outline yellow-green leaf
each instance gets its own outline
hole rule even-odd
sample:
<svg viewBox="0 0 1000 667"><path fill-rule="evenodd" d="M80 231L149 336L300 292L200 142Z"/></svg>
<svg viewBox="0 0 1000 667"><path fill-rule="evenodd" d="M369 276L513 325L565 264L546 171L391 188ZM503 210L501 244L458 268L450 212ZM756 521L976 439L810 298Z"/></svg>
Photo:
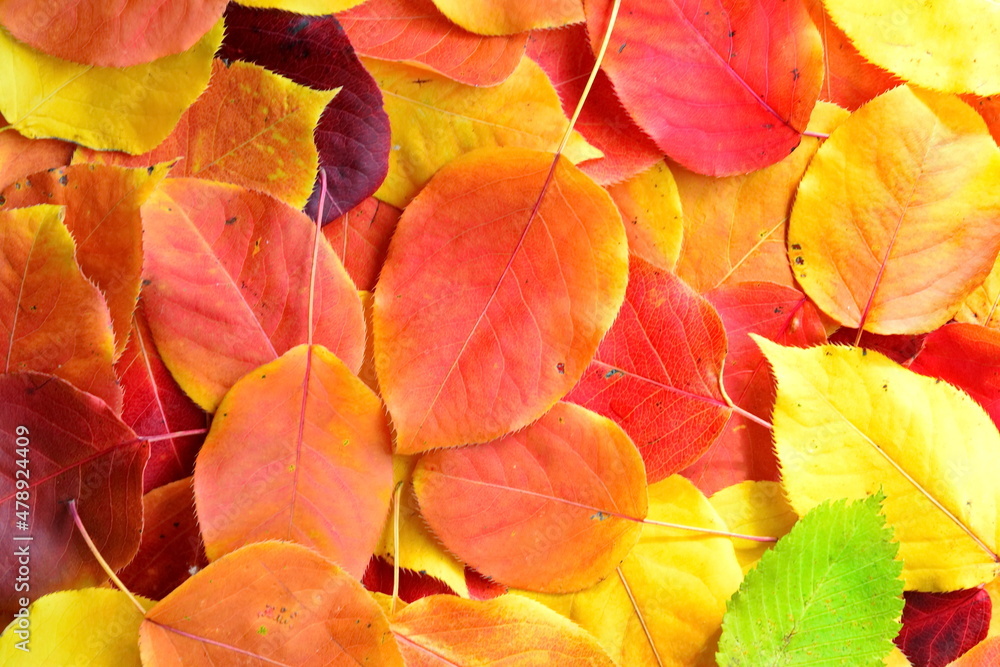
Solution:
<svg viewBox="0 0 1000 667"><path fill-rule="evenodd" d="M513 146L548 151L556 149L568 124L556 92L547 76L537 64L525 57L507 80L497 86L479 88L458 83L438 74L399 63L363 59L363 63L375 79L384 96L384 105L390 119L392 147L390 151L388 176L374 196L397 207L404 208L436 171L459 156L479 148ZM604 156L574 131L563 154L574 163Z"/></svg>
<svg viewBox="0 0 1000 667"><path fill-rule="evenodd" d="M620 665L662 665L672 667L710 666L715 664L714 653L727 600L737 589L743 577L729 538L645 524L640 540L615 573L591 588L572 594L556 595L520 592L567 616L594 634L611 657ZM684 478L675 475L649 486L649 519L717 530L726 530L725 524L700 491Z"/></svg>
<svg viewBox="0 0 1000 667"><path fill-rule="evenodd" d="M40 53L13 39L6 31L0 30L0 103L0 111L10 124L22 134L32 138L58 138L102 150L119 150L131 153L141 153L152 149L169 134L185 109L205 90L209 80L213 56L222 41L223 25L222 20L188 51L127 68L99 67L69 62Z"/></svg>
<svg viewBox="0 0 1000 667"><path fill-rule="evenodd" d="M101 588L61 591L40 597L27 608L27 621L22 623L16 618L0 637L0 663L6 667L50 667L67 665L95 667L140 667L138 631L143 617L126 594L118 590ZM148 611L156 602L139 597L139 601Z"/></svg>
<svg viewBox="0 0 1000 667"><path fill-rule="evenodd" d="M907 590L944 591L973 587L991 581L1000 572L995 557L1000 532L997 521L1000 493L995 471L1000 470L1000 435L987 413L965 393L937 379L918 375L877 353L859 348L829 345L804 349L781 346L752 334L769 361L777 379L777 396L773 419L775 447L782 467L783 483L792 507L801 515L828 499L859 498L884 490L884 512L899 544Z"/></svg>

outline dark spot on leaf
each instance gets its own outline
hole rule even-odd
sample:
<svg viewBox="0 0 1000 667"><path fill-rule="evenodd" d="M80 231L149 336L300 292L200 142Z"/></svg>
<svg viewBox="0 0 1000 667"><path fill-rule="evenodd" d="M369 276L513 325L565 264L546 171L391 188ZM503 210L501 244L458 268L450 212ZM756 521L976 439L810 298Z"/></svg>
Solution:
<svg viewBox="0 0 1000 667"><path fill-rule="evenodd" d="M63 174L58 180L59 184L63 185L63 186L67 185L68 181L68 178L66 174Z"/></svg>
<svg viewBox="0 0 1000 667"><path fill-rule="evenodd" d="M862 348L861 352L863 357L867 355L867 350L863 348Z"/></svg>
<svg viewBox="0 0 1000 667"><path fill-rule="evenodd" d="M565 373L565 364L562 362L560 362L556 364L556 369L558 373L563 374Z"/></svg>
<svg viewBox="0 0 1000 667"><path fill-rule="evenodd" d="M729 37L731 37L735 36L736 32L737 31L733 30L729 32Z"/></svg>
<svg viewBox="0 0 1000 667"><path fill-rule="evenodd" d="M174 522L173 525L176 529L177 528L180 526L180 523L178 522Z"/></svg>
<svg viewBox="0 0 1000 667"><path fill-rule="evenodd" d="M290 26L287 30L287 34L291 35L295 35L297 34L309 26L310 21L306 18L302 18L294 24Z"/></svg>
<svg viewBox="0 0 1000 667"><path fill-rule="evenodd" d="M143 285L141 286L146 286L150 285L152 281L149 279L143 279L141 283Z"/></svg>
<svg viewBox="0 0 1000 667"><path fill-rule="evenodd" d="M800 76L800 74L798 68L794 68L791 72L793 76L793 80L797 80Z"/></svg>
<svg viewBox="0 0 1000 667"><path fill-rule="evenodd" d="M801 250L801 245L796 243L797 244L792 244L791 248L794 250Z"/></svg>
<svg viewBox="0 0 1000 667"><path fill-rule="evenodd" d="M238 219L239 218L235 216L226 220L225 223L227 225L231 225L235 223Z"/></svg>
<svg viewBox="0 0 1000 667"><path fill-rule="evenodd" d="M803 265L804 263L804 258L800 256L799 256L794 259L796 265Z"/></svg>
<svg viewBox="0 0 1000 667"><path fill-rule="evenodd" d="M155 167L151 165L147 167L147 174L152 175L155 169Z"/></svg>

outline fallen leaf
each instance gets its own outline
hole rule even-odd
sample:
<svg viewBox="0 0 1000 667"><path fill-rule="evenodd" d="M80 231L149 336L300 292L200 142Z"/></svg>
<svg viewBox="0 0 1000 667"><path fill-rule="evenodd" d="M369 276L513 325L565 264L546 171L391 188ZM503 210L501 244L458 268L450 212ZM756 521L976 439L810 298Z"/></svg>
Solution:
<svg viewBox="0 0 1000 667"><path fill-rule="evenodd" d="M0 376L0 432L10 447L0 463L0 519L0 537L7 546L0 560L0 582L9 593L0 598L0 623L6 624L19 606L14 591L29 593L32 600L61 589L101 585L107 577L76 528L66 503L76 499L78 512L94 543L112 569L121 569L133 558L139 545L142 522L141 490L143 469L149 448L99 399L56 377L35 373L7 373ZM28 589L15 588L17 576L24 577L26 567Z"/></svg>
<svg viewBox="0 0 1000 667"><path fill-rule="evenodd" d="M629 434L641 453L650 481L659 481L695 461L711 444L722 430L730 411L722 393L720 377L727 347L726 335L721 321L711 304L692 292L679 278L632 257L625 303L576 387L567 395L566 400L582 405L614 420Z"/></svg>
<svg viewBox="0 0 1000 667"><path fill-rule="evenodd" d="M146 169L128 169L99 165L76 165L35 173L10 185L0 195L2 209L21 208L41 204L66 206L64 222L75 240L77 261L83 274L101 290L110 312L115 338L115 358L120 357L127 345L133 312L139 295L142 263L142 231L140 207L167 174L168 165L160 165Z"/></svg>
<svg viewBox="0 0 1000 667"><path fill-rule="evenodd" d="M226 0L186 0L168 3L157 0L130 0L126 2L106 3L99 0L71 0L65 3L55 4L41 0L16 0L0 3L0 24L18 40L47 55L83 64L119 68L138 65L188 50L218 23L226 4Z"/></svg>
<svg viewBox="0 0 1000 667"><path fill-rule="evenodd" d="M134 167L177 161L171 172L172 178L189 177L230 183L269 194L297 208L304 207L312 190L318 157L311 135L324 108L336 92L311 90L253 64L237 61L227 64L215 59L212 71L211 86L181 117L165 140L149 152L137 156L88 150L79 150L73 160Z"/></svg>
<svg viewBox="0 0 1000 667"><path fill-rule="evenodd" d="M728 527L729 531L737 534L776 538L781 538L791 530L798 517L785 498L780 484L772 481L744 481L717 491L708 499ZM732 538L734 549L744 575L754 567L764 553L775 545L771 543Z"/></svg>
<svg viewBox="0 0 1000 667"><path fill-rule="evenodd" d="M876 352L831 345L802 349L781 346L754 335L774 371L779 386L773 419L775 444L782 469L783 484L793 509L801 515L830 498L859 498L884 489L883 510L900 546L906 589L939 592L971 587L993 580L1000 568L995 557L999 530L994 509L1000 502L1000 490L992 476L1000 462L1000 435L987 414L968 395L947 384L904 369Z"/></svg>
<svg viewBox="0 0 1000 667"><path fill-rule="evenodd" d="M251 542L276 539L303 544L340 565L354 577L361 578L380 536L389 510L392 479L391 435L381 402L338 358L321 346L300 345L246 375L234 384L221 402L196 463L194 485L197 512L209 559L214 560Z"/></svg>
<svg viewBox="0 0 1000 667"><path fill-rule="evenodd" d="M518 64L524 51L527 35L487 36L471 33L448 20L435 6L431 0L369 0L361 5L337 17L354 48L363 56L407 63L432 70L461 83L476 86L493 86L501 83L511 75Z"/></svg>
<svg viewBox="0 0 1000 667"><path fill-rule="evenodd" d="M15 40L5 31L0 30L0 87L10 93L0 97L0 111L15 130L30 138L58 138L100 150L118 150L136 154L151 150L167 137L182 114L207 87L211 71L211 59L223 38L222 20L188 51L148 63L125 68L92 66L73 63L37 52Z"/></svg>
<svg viewBox="0 0 1000 667"><path fill-rule="evenodd" d="M717 658L720 667L736 667L749 664L811 665L825 662L875 667L892 651L892 640L899 631L899 615L903 608L899 561L893 560L898 548L879 511L879 496L848 504L843 501L822 504L806 514L774 548L763 555L757 567L750 572L727 607Z"/></svg>
<svg viewBox="0 0 1000 667"><path fill-rule="evenodd" d="M303 86L321 90L339 89L337 95L326 105L313 134L319 158L319 170L326 175L327 185L323 225L359 204L376 190L386 176L389 147L389 120L383 109L383 100L374 80L358 60L344 32L332 16L309 18L283 11L250 9L231 3L226 12L227 33L219 57L248 61L262 66ZM301 171L302 178L316 178L305 212L315 220L322 190L320 177L314 168ZM305 141L308 133L301 131L288 133Z"/></svg>
<svg viewBox="0 0 1000 667"><path fill-rule="evenodd" d="M629 2L618 15L610 46L601 64L629 113L667 155L694 172L712 176L746 173L779 162L798 146L819 93L823 72L823 55L821 39L802 3L779 0L761 0L751 4L729 0L712 0L703 3L653 2ZM588 30L595 53L599 49L610 19L612 0L590 0L585 3Z"/></svg>
<svg viewBox="0 0 1000 667"><path fill-rule="evenodd" d="M373 290L384 262L390 241L401 213L399 209L371 197L323 227L323 233L333 249L337 253L358 289L368 291Z"/></svg>
<svg viewBox="0 0 1000 667"><path fill-rule="evenodd" d="M918 665L929 667L945 667L986 638L993 606L987 592L979 588L945 593L931 593L909 592L905 594L906 605L903 610L902 621L903 627L895 641L911 661Z"/></svg>
<svg viewBox="0 0 1000 667"><path fill-rule="evenodd" d="M923 88L955 93L965 92L986 95L1000 93L1000 58L994 48L996 36L1000 33L1000 12L991 0L969 0L958 13L948 0L928 0L901 6L892 0L823 0L826 9L864 58Z"/></svg>
<svg viewBox="0 0 1000 667"><path fill-rule="evenodd" d="M561 109L558 96L542 69L528 58L522 58L514 72L501 84L487 88L478 88L461 84L429 71L402 64L369 59L362 60L382 91L392 131L388 176L374 196L403 209L438 170L477 148L508 146L544 150L556 150L568 123ZM563 154L573 163L601 156L600 152L574 132Z"/></svg>
<svg viewBox="0 0 1000 667"><path fill-rule="evenodd" d="M397 605L398 607L430 595L455 595L454 591L442 581L424 573L405 568L398 568L399 579ZM374 594L386 595L391 597L395 586L395 567L383 558L377 556L372 558L361 580L366 589ZM391 600L388 606L383 607L383 611L388 615L391 610Z"/></svg>
<svg viewBox="0 0 1000 667"><path fill-rule="evenodd" d="M613 662L590 633L540 603L521 596L507 595L486 601L468 600L446 595L435 595L418 600L395 614L391 620L391 627L407 665L411 667L426 667L462 665L515 664L557 664L561 666L614 666Z"/></svg>
<svg viewBox="0 0 1000 667"><path fill-rule="evenodd" d="M979 324L994 329L1000 329L1000 255L992 270L983 283L971 292L955 314L955 319L960 322Z"/></svg>
<svg viewBox="0 0 1000 667"><path fill-rule="evenodd" d="M934 329L949 320L965 298L987 277L1000 249L1000 236L994 231L1000 218L1000 198L991 190L1000 177L1000 149L989 135L981 118L957 98L901 86L873 100L846 120L818 150L799 186L788 231L789 256L797 282L821 309L843 325L879 333L920 333Z"/></svg>
<svg viewBox="0 0 1000 667"><path fill-rule="evenodd" d="M616 314L625 292L627 253L625 234L619 215L607 193L562 158L551 175L552 154L509 148L481 150L455 161L440 171L400 217L375 293L373 321L376 368L381 392L396 429L396 451L405 454L492 440L539 418L577 382ZM551 174L547 193L534 210Z"/></svg>
<svg viewBox="0 0 1000 667"><path fill-rule="evenodd" d="M146 250L143 295L150 327L162 359L184 391L201 407L213 413L224 393L242 376L306 340L308 327L314 326L314 341L332 351L353 371L360 367L364 352L365 328L360 298L345 270L328 244L320 244L316 280L315 319L307 322L310 275L316 225L303 214L269 196L235 186L194 179L167 179L142 208Z"/></svg>
<svg viewBox="0 0 1000 667"><path fill-rule="evenodd" d="M32 139L23 136L12 128L0 132L0 188L5 188L23 175L69 164L74 146L68 143L56 140ZM7 121L0 114L0 127L8 127Z"/></svg>
<svg viewBox="0 0 1000 667"><path fill-rule="evenodd" d="M140 627L139 646L144 667L205 663L226 664L248 661L252 664L319 665L355 663L394 667L404 665L384 614L356 579L311 550L298 545L272 541L252 544L225 556L189 579L151 609Z"/></svg>
<svg viewBox="0 0 1000 667"><path fill-rule="evenodd" d="M122 397L112 366L114 343L111 321L104 297L80 270L75 258L76 249L73 239L63 222L63 207L44 205L0 212L0 322L6 335L0 337L4 374L31 371L54 374L101 398L117 413L121 411Z"/></svg>
<svg viewBox="0 0 1000 667"><path fill-rule="evenodd" d="M669 167L661 160L647 170L619 184L607 186L608 191L621 213L628 239L630 252L660 269L673 271L680 253L683 231L683 221L682 206L677 186Z"/></svg>
<svg viewBox="0 0 1000 667"><path fill-rule="evenodd" d="M471 566L504 584L544 592L563 593L588 588L610 574L639 538L641 520L646 516L646 480L639 454L625 433L611 421L573 404L559 403L536 422L499 440L472 447L434 451L420 457L412 480L423 518L445 547Z"/></svg>
<svg viewBox="0 0 1000 667"><path fill-rule="evenodd" d="M143 529L141 542L134 559L118 575L129 590L153 599L161 599L194 574L208 565L195 511L192 479L188 476L155 489L143 495Z"/></svg>

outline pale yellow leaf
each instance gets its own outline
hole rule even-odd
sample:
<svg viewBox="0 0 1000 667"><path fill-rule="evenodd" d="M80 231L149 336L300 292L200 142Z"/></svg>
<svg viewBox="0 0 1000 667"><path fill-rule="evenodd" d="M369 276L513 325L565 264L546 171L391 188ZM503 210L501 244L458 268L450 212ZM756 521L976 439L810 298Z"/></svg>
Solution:
<svg viewBox="0 0 1000 667"><path fill-rule="evenodd" d="M645 171L621 183L606 187L622 216L628 238L630 252L664 270L672 271L680 253L683 231L683 219L678 188L670 169L665 162L661 160Z"/></svg>
<svg viewBox="0 0 1000 667"><path fill-rule="evenodd" d="M708 499L726 523L730 532L747 535L780 538L787 534L798 518L786 499L779 483L767 481L745 481L719 490ZM753 568L764 552L775 544L741 539L733 539L736 554L744 574Z"/></svg>

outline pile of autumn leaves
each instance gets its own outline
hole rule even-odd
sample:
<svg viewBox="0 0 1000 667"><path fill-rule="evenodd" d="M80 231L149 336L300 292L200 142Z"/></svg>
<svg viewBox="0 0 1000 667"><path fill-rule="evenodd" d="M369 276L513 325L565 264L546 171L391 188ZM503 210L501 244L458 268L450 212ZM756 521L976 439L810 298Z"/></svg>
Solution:
<svg viewBox="0 0 1000 667"><path fill-rule="evenodd" d="M116 665L368 662L372 664L476 664L505 659L561 664L763 664L840 658L851 664L943 665L979 643L959 664L988 664L999 649L989 614L997 570L999 434L1000 169L995 130L1000 15L986 2L970 25L935 1L900 9L880 0L760 0L758 13L732 1L698 11L652 0L623 0L600 72L560 157L552 160L608 29L613 2L545 3L407 0L250 2L190 1L184 14L140 0L112 12L96 0L69 11L30 1L0 3L0 305L7 348L0 383L0 429L29 443L0 462L3 543L30 534L30 590L14 594L20 564L6 549L0 573L6 619L28 606L31 653L19 649L16 621L0 639L3 664L62 664L86 654ZM71 499L98 552L134 594L114 589L72 518ZM402 568L401 600L391 598L393 562ZM783 537L777 547L727 535Z"/></svg>

